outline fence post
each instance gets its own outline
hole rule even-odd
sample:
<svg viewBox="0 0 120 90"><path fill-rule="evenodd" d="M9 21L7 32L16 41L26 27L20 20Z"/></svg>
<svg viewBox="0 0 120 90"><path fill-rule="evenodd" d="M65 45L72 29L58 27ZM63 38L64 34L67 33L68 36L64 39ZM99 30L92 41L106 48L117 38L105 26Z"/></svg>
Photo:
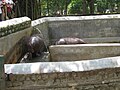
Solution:
<svg viewBox="0 0 120 90"><path fill-rule="evenodd" d="M5 79L4 66L4 56L2 55L0 55L0 90L5 90Z"/></svg>

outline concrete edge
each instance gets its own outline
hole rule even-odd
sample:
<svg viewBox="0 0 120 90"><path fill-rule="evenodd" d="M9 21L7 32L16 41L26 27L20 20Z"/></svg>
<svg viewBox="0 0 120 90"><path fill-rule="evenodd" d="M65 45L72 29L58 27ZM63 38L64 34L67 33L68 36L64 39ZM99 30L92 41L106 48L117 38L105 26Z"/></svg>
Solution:
<svg viewBox="0 0 120 90"><path fill-rule="evenodd" d="M54 48L59 47L74 47L79 46L77 47L81 46L80 47L82 46L85 47L89 46L87 47L91 46L89 47L102 46L120 46L120 43L94 43L92 44L77 44L65 45L54 45L48 46L51 48L56 47Z"/></svg>
<svg viewBox="0 0 120 90"><path fill-rule="evenodd" d="M26 74L41 73L45 73L60 72L72 72L87 71L99 69L111 68L120 67L120 56L115 56L117 57L110 57L98 59L83 61L74 61L68 62L70 61L62 62L44 62L34 63L30 63L14 64L6 64L4 65L5 69L5 73L10 74L8 73L19 74Z"/></svg>
<svg viewBox="0 0 120 90"><path fill-rule="evenodd" d="M15 25L19 24L24 22L31 21L31 19L25 16L25 17L14 18L12 19L0 22L0 28L4 28L8 26Z"/></svg>
<svg viewBox="0 0 120 90"><path fill-rule="evenodd" d="M58 21L64 21L77 20L86 20L99 19L116 19L114 18L119 19L120 19L120 14L115 14L111 15L102 15L88 16L71 16L57 17L46 17L32 21L31 26L35 26L45 22Z"/></svg>

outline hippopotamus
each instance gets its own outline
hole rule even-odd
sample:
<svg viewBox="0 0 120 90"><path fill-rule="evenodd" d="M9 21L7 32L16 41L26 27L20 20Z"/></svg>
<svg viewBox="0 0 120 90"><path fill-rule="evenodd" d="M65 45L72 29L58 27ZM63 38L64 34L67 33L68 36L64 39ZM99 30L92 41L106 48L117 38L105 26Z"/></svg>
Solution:
<svg viewBox="0 0 120 90"><path fill-rule="evenodd" d="M31 35L31 36L26 38L25 43L26 43L25 46L26 52L24 56L23 57L20 62L27 62L33 58L39 56L41 56L42 53L48 49L46 47L44 41L40 35L41 34L33 34L35 35Z"/></svg>
<svg viewBox="0 0 120 90"><path fill-rule="evenodd" d="M31 36L27 42L27 49L30 54L31 52L33 56L38 56L46 49L44 41L40 36L39 34L35 34Z"/></svg>
<svg viewBox="0 0 120 90"><path fill-rule="evenodd" d="M61 38L54 44L58 45L62 45L75 44L86 44L86 42L79 38L73 37L68 37L64 38Z"/></svg>

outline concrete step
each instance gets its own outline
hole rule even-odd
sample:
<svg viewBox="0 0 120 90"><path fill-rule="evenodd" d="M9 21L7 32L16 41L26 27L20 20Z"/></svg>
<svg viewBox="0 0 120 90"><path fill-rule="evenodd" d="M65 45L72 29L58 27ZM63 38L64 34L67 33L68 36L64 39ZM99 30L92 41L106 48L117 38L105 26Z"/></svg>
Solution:
<svg viewBox="0 0 120 90"><path fill-rule="evenodd" d="M120 54L120 43L101 43L97 44L84 44L68 45L53 45L49 47L50 55L51 62L52 61L71 61L84 60L97 59L101 58L110 57L119 56Z"/></svg>

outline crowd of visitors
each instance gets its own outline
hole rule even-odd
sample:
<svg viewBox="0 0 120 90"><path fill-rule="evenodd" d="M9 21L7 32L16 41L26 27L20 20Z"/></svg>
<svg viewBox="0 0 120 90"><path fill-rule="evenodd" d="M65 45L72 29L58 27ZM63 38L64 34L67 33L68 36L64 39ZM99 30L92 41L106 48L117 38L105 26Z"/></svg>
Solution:
<svg viewBox="0 0 120 90"><path fill-rule="evenodd" d="M2 21L14 18L14 9L16 0L0 0L0 21Z"/></svg>

